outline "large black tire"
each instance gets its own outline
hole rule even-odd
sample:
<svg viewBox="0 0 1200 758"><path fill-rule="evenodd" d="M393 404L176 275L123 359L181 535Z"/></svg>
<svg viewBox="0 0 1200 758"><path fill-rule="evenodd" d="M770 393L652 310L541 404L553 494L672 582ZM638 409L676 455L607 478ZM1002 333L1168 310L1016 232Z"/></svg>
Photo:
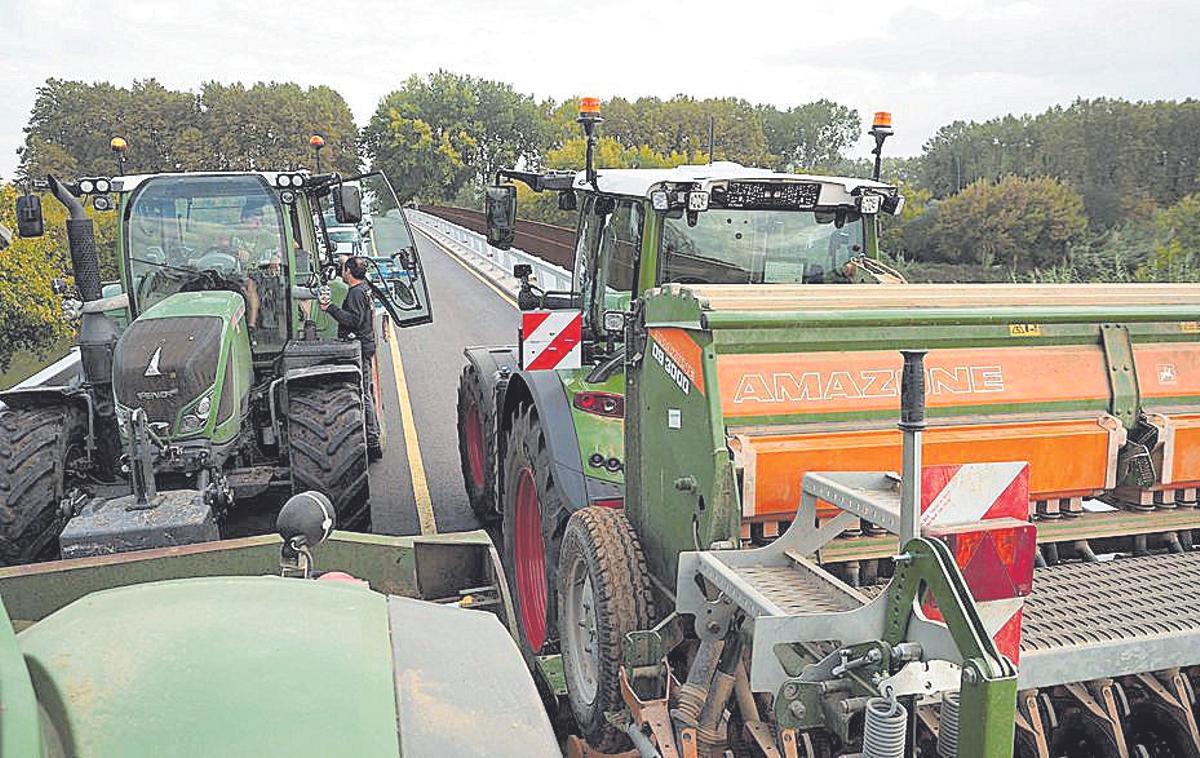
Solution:
<svg viewBox="0 0 1200 758"><path fill-rule="evenodd" d="M58 508L66 487L66 463L71 445L70 410L60 406L43 406L0 411L0 565L8 566L56 558L59 551L58 538L65 523Z"/></svg>
<svg viewBox="0 0 1200 758"><path fill-rule="evenodd" d="M499 523L500 515L495 496L496 454L496 411L494 402L488 397L475 367L469 363L463 370L458 387L457 416L458 441L463 478L470 505L477 519L486 527Z"/></svg>
<svg viewBox="0 0 1200 758"><path fill-rule="evenodd" d="M327 495L335 506L338 528L369 532L371 525L369 495L368 458L363 405L363 391L357 382L340 380L335 382L288 387L288 440L293 494L314 489Z"/></svg>
<svg viewBox="0 0 1200 758"><path fill-rule="evenodd" d="M654 601L645 558L639 541L623 511L591 505L574 513L568 522L561 544L557 579L559 640L571 709L584 738L598 751L611 752L629 748L628 736L607 721L606 713L624 708L619 677L623 662L622 643L627 632L651 628L654 618Z"/></svg>
<svg viewBox="0 0 1200 758"><path fill-rule="evenodd" d="M519 409L506 436L501 499L504 565L516 611L520 648L527 658L545 651L552 652L556 636L555 585L561 517L565 521L567 503L554 479L552 462L535 407L527 405Z"/></svg>

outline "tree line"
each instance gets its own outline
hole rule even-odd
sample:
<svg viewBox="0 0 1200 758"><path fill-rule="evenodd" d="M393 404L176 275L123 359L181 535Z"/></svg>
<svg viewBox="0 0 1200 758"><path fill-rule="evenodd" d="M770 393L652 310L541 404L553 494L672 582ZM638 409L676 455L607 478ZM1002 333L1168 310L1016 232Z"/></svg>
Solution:
<svg viewBox="0 0 1200 758"><path fill-rule="evenodd" d="M1200 100L1136 102L1103 98L1077 101L1033 115L1006 115L979 122L956 121L940 128L914 157L885 157L882 178L899 184L908 201L901 217L885 219L883 248L912 280L1200 280ZM127 139L126 172L316 168L308 139L314 132L325 137L322 166L350 174L368 166L386 171L402 198L478 207L481 189L501 167L581 169L585 145L577 124L578 98L539 100L503 82L442 71L408 78L381 99L369 121L359 130L344 99L330 87L279 83L205 83L196 91L175 91L150 78L128 86L49 79L38 89L20 152L20 177L117 174L118 162L108 143L113 135ZM732 97L699 99L680 94L671 98L615 98L605 101L596 162L601 167L667 167L716 159L791 171L868 176L871 163L848 156L864 127L858 111L825 99L783 108ZM522 213L550 222L571 223L552 198L530 196L522 186ZM21 330L34 345L54 331L39 312ZM14 317L0 312L0 329L8 335ZM18 257L11 252L1 268L6 275ZM53 252L38 248L35 256L53 262ZM9 304L25 299L15 291L2 298Z"/></svg>

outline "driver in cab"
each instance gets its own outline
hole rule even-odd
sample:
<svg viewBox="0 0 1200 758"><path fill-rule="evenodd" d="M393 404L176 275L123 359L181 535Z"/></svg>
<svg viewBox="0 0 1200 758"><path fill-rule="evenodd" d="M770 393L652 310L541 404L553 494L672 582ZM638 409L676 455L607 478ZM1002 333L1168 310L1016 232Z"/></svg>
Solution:
<svg viewBox="0 0 1200 758"><path fill-rule="evenodd" d="M260 269L265 270L269 276L275 277L279 275L281 262L280 252L278 248L278 234L265 229L264 220L265 205L248 203L242 211L237 233L231 237L230 246L235 250L240 264L244 272ZM256 329L259 325L260 298L257 281L247 273L243 281L246 293L248 325Z"/></svg>

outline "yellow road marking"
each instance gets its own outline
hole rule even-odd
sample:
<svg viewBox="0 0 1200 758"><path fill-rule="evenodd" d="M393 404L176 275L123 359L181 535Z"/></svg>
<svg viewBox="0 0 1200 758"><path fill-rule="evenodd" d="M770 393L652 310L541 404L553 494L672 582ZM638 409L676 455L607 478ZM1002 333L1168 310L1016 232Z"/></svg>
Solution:
<svg viewBox="0 0 1200 758"><path fill-rule="evenodd" d="M388 340L392 361L409 468L421 533L425 535L437 533L437 526L431 500L426 473L419 447L418 435L399 349L396 330L392 330L391 339Z"/></svg>
<svg viewBox="0 0 1200 758"><path fill-rule="evenodd" d="M481 274L468 265L460 256L448 247L423 230L417 229L416 231L424 236L430 241L446 252L452 259L469 273L493 291L512 306L517 308L517 301L510 296Z"/></svg>

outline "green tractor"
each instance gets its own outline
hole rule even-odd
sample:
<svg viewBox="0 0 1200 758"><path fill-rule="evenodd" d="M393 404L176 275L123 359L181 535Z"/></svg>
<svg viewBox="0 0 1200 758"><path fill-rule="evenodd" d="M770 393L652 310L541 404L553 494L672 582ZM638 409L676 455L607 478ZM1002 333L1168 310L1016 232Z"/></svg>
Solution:
<svg viewBox="0 0 1200 758"><path fill-rule="evenodd" d="M328 500L317 493L301 493L284 504L276 525L281 537L269 535L0 569L0 754L14 758L151 758L159 756L355 756L365 758L478 755L547 758L561 755L547 714L506 626L510 610L495 551L484 532L401 538L332 531Z"/></svg>
<svg viewBox="0 0 1200 758"><path fill-rule="evenodd" d="M0 413L0 563L11 564L55 557L77 557L218 539L230 511L248 499L313 490L328 494L345 528L370 529L367 438L364 430L363 371L358 340L337 340L335 321L318 306L323 296L338 304L345 295L325 228L323 208L331 204L339 223L359 223L367 203L376 228L375 245L409 274L403 303L376 287L375 295L396 327L414 326L432 320L428 292L408 226L385 176L377 173L351 178L296 171L192 173L83 178L69 184L50 177L47 189L68 209L67 233L78 299L81 376L67 386L27 388L0 393L7 409ZM93 225L83 209L88 200L97 213L117 213L119 285L102 286ZM39 194L18 197L19 235L34 236L44 233Z"/></svg>
<svg viewBox="0 0 1200 758"><path fill-rule="evenodd" d="M579 315L578 361L572 365L533 363L528 324L517 346L468 347L459 387L458 418L461 463L469 501L480 522L500 527L509 577L521 612L521 635L530 651L551 653L556 649L554 579L561 538L571 513L589 505L620 507L625 496L625 363L628 358L626 329L631 307L642 293L670 283L711 283L727 285L824 284L904 280L879 260L878 214L898 214L904 202L895 187L868 179L783 174L724 162L667 169L594 169L590 147L586 171L541 173L502 170L499 177L523 182L536 192L557 192L560 209L578 211L576 258L571 292L544 292L531 285L524 266L513 273L523 283L518 302L523 311L570 311ZM516 220L516 187L510 183L487 188L488 242L503 250L512 245ZM599 113L585 112L579 117L591 146Z"/></svg>

